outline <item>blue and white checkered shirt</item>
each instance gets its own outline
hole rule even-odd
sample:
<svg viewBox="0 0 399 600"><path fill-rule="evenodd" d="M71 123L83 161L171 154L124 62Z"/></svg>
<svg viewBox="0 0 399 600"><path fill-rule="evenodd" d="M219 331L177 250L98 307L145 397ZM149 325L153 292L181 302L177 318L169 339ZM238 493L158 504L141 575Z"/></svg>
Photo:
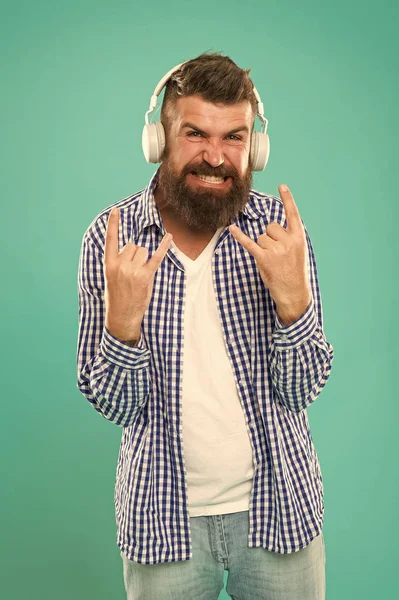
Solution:
<svg viewBox="0 0 399 600"><path fill-rule="evenodd" d="M79 326L77 356L78 388L100 414L123 429L117 467L114 499L118 531L116 544L131 561L147 564L188 560L193 557L182 439L182 401L183 321L185 301L185 270L171 247L156 273L151 302L144 317L138 346L130 347L112 336L105 326L103 259L106 227L112 204L96 216L83 236L78 272ZM261 278L254 257L234 239L226 227L220 234L212 258L214 288L225 341L253 450L254 477L249 507L248 547L262 547L270 551L287 554L307 546L322 530L324 510L322 477L308 422L307 408L319 395L330 374L334 353L323 332L322 309L314 252L305 226L307 240L312 300L302 315L287 327L278 318L275 303ZM145 189L116 203L120 211L119 250L129 242L148 248L150 258L166 233L153 194L159 174L158 168ZM271 220L286 228L283 204L279 198L251 190L248 203L234 222L255 241Z"/></svg>

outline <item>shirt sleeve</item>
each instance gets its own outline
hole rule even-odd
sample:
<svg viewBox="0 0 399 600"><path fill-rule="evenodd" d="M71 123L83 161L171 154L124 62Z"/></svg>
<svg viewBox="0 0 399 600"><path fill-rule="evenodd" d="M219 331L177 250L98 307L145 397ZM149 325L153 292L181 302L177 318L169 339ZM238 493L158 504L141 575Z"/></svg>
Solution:
<svg viewBox="0 0 399 600"><path fill-rule="evenodd" d="M310 303L301 316L294 322L286 326L279 319L275 303L273 302L275 327L272 337L272 342L269 349L269 365L275 396L289 411L300 412L313 403L325 385L330 374L334 355L333 347L326 339L323 328L322 302L319 288L315 257L309 235L304 224L307 242L309 263L309 273L312 292L312 297Z"/></svg>
<svg viewBox="0 0 399 600"><path fill-rule="evenodd" d="M98 246L98 242L93 242L88 229L83 237L80 254L78 277L79 325L77 351L77 387L91 404L104 418L121 427L132 425L148 399L150 386L149 365L151 355L145 344L142 332L137 346L131 347L114 337L105 326L105 307L104 300L105 280L103 270L103 249Z"/></svg>

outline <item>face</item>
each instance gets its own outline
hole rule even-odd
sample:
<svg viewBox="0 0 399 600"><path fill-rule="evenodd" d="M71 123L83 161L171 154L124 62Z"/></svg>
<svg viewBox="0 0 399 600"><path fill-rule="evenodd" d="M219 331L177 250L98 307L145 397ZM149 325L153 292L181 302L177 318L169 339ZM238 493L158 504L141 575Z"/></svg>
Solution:
<svg viewBox="0 0 399 600"><path fill-rule="evenodd" d="M177 99L173 109L170 130L166 131L166 145L159 173L158 186L168 208L175 212L186 226L195 231L214 231L221 226L228 226L245 206L248 200L248 194L252 186L252 166L250 162L250 137L253 124L253 115L250 102L246 101L231 105L218 105L205 101L199 96L189 96Z"/></svg>

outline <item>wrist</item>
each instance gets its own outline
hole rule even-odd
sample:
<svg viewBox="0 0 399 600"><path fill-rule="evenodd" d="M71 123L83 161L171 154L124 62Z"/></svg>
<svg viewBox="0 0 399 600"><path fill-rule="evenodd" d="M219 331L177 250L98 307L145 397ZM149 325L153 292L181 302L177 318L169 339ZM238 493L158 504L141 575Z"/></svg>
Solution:
<svg viewBox="0 0 399 600"><path fill-rule="evenodd" d="M119 340L121 341L126 345L130 346L131 347L135 347L137 344L139 340L138 337L137 339L129 340Z"/></svg>
<svg viewBox="0 0 399 600"><path fill-rule="evenodd" d="M136 329L132 331L127 331L123 329L110 325L106 324L106 327L109 333L120 341L128 345L132 346L136 345L139 340L141 333L141 329Z"/></svg>
<svg viewBox="0 0 399 600"><path fill-rule="evenodd" d="M302 301L288 304L276 304L276 308L278 316L283 325L287 326L291 324L295 321L305 312L309 305L311 301L311 297Z"/></svg>

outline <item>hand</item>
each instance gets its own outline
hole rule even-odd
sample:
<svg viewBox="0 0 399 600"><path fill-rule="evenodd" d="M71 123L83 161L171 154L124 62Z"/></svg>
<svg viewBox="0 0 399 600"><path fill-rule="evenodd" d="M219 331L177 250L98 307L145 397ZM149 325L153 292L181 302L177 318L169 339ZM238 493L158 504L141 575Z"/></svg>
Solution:
<svg viewBox="0 0 399 600"><path fill-rule="evenodd" d="M130 243L126 244L119 253L118 248L119 209L114 207L109 216L107 226L104 253L105 299L105 324L108 330L116 337L122 340L131 340L139 338L142 319L151 299L155 274L168 250L173 237L171 233L166 234L151 259L147 262L148 250Z"/></svg>
<svg viewBox="0 0 399 600"><path fill-rule="evenodd" d="M291 312L295 312L295 307L306 308L311 300L311 287L308 272L308 256L306 236L296 204L288 188L285 192L283 184L278 190L284 206L287 224L287 230L276 222L269 223L266 227L266 233L259 236L256 243L247 236L235 224L229 227L230 232L237 241L254 256L262 279L278 307L290 307Z"/></svg>

